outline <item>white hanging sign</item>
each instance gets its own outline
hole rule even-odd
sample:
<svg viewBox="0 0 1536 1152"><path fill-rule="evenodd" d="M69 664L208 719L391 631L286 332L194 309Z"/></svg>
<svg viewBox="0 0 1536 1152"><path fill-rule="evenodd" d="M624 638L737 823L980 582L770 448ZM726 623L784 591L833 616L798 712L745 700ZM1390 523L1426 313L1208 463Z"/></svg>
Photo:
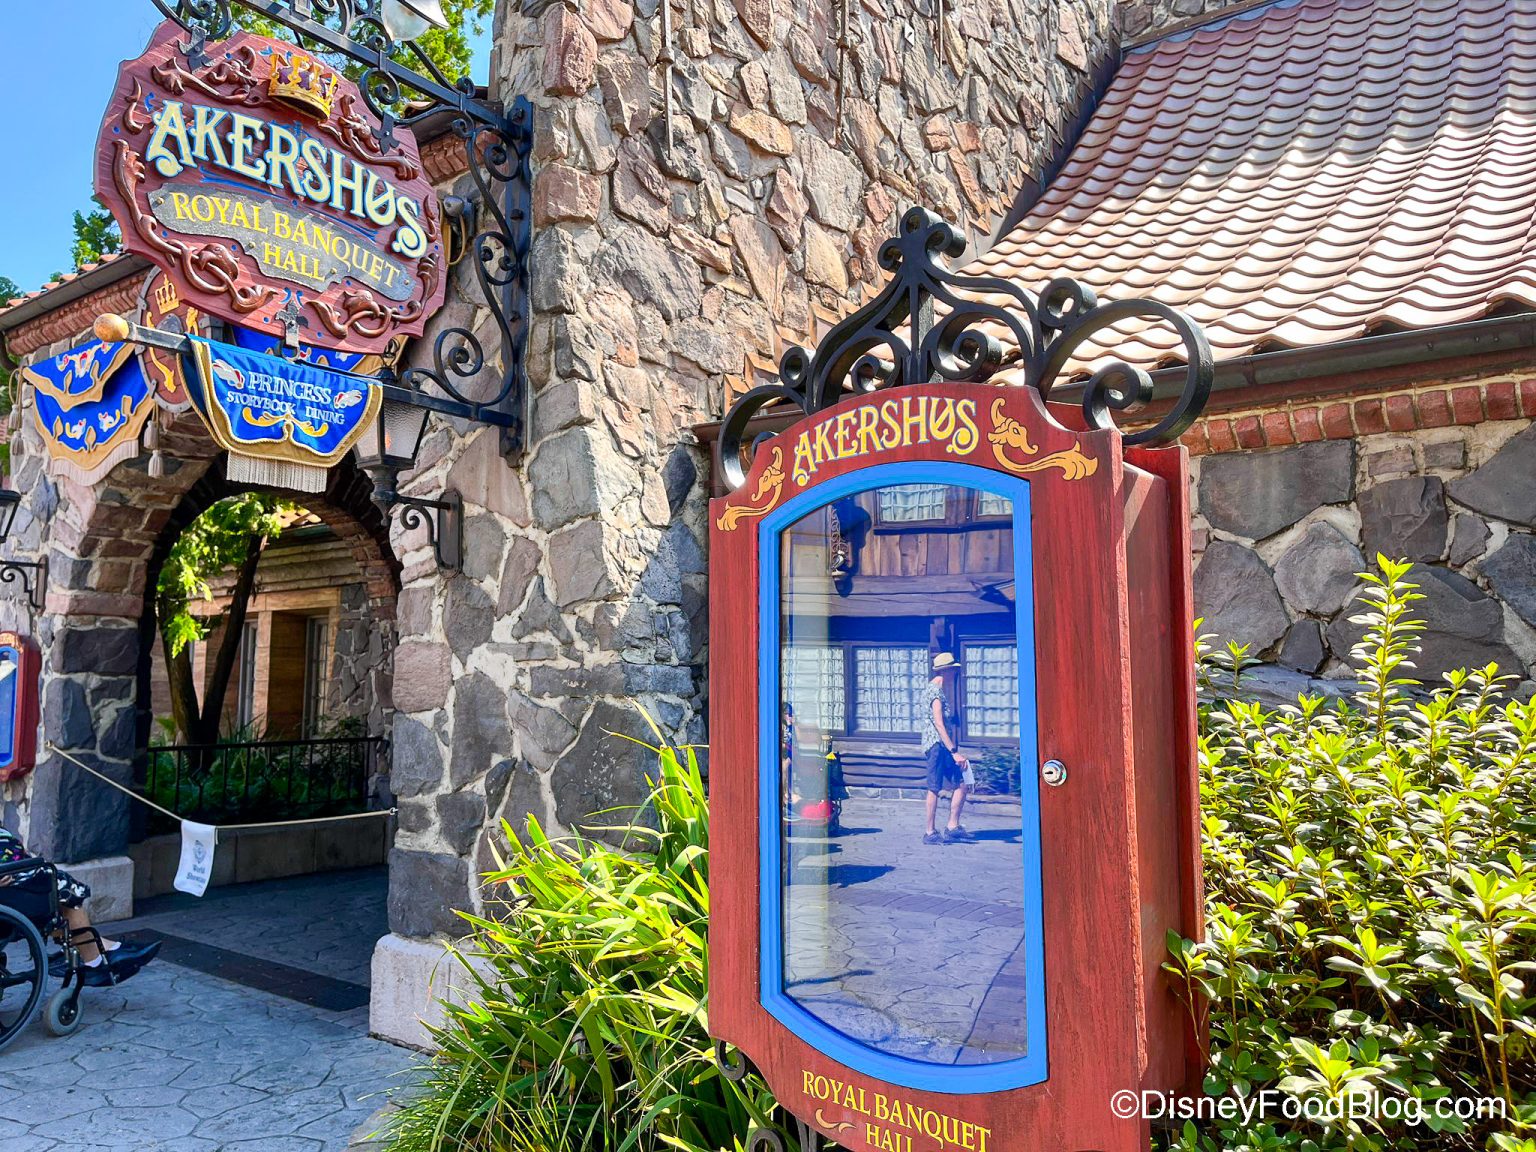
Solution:
<svg viewBox="0 0 1536 1152"><path fill-rule="evenodd" d="M217 840L217 827L182 820L182 846L177 875L174 884L174 889L202 897L210 881Z"/></svg>

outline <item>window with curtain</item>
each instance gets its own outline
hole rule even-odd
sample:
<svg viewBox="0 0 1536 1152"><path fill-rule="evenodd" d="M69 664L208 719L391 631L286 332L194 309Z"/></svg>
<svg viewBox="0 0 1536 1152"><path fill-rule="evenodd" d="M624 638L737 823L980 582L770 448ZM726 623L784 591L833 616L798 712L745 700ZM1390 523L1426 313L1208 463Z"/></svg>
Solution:
<svg viewBox="0 0 1536 1152"><path fill-rule="evenodd" d="M965 702L964 729L968 738L1017 738L1019 734L1018 663L1016 644L977 644L964 646L962 658Z"/></svg>
<svg viewBox="0 0 1536 1152"><path fill-rule="evenodd" d="M921 729L924 697L929 676L927 647L896 647L857 647L853 649L853 675L855 698L855 729L862 731L917 734Z"/></svg>
<svg viewBox="0 0 1536 1152"><path fill-rule="evenodd" d="M794 645L783 649L783 698L793 707L797 720L825 732L843 732L846 725L844 650L840 647L818 647Z"/></svg>
<svg viewBox="0 0 1536 1152"><path fill-rule="evenodd" d="M987 491L978 491L977 496L977 515L982 517L1001 516L1012 516L1012 501L1006 497Z"/></svg>
<svg viewBox="0 0 1536 1152"><path fill-rule="evenodd" d="M942 521L946 517L949 486L938 484L909 484L885 487L878 490L878 506L880 520L887 522L915 522Z"/></svg>

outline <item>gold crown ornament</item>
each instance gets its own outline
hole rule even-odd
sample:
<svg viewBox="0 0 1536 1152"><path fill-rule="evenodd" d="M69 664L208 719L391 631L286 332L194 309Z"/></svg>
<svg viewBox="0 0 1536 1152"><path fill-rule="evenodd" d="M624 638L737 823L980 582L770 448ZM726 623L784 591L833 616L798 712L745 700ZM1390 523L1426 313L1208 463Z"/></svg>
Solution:
<svg viewBox="0 0 1536 1152"><path fill-rule="evenodd" d="M329 118L340 81L339 74L311 56L296 50L290 49L274 55L268 93L275 98L314 112L322 120Z"/></svg>

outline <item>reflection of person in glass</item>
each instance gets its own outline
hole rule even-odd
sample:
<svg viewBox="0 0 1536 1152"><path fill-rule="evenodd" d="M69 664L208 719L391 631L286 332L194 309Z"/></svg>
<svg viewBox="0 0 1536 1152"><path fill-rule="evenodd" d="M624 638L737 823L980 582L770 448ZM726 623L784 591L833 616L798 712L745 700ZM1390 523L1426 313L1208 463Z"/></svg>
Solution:
<svg viewBox="0 0 1536 1152"><path fill-rule="evenodd" d="M955 733L956 711L953 703L960 664L950 652L936 654L932 661L933 676L928 682L926 693L927 709L921 735L921 744L927 767L926 782L926 832L923 838L924 844L946 844L972 842L975 838L960 823L968 788L965 782L965 769L969 759L959 752ZM935 828L939 795L947 783L953 786L948 825L942 833Z"/></svg>

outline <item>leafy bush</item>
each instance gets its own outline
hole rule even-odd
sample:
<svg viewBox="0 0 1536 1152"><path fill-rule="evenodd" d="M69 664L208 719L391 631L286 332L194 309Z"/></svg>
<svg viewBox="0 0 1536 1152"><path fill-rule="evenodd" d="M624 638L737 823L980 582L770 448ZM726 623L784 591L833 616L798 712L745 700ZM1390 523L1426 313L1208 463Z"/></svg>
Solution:
<svg viewBox="0 0 1536 1152"><path fill-rule="evenodd" d="M694 753L662 748L645 826L625 828L623 851L583 835L552 841L532 818L520 841L506 825L511 857L490 880L489 893L504 892L506 901L495 918L470 918L475 933L465 954L480 984L474 1004L450 1007L421 1091L408 1097L389 1125L394 1152L480 1148L500 1152L709 1152L743 1147L750 1126L766 1122L772 1099L755 1075L733 1084L720 1075L706 1023L708 889L706 795Z"/></svg>
<svg viewBox="0 0 1536 1152"><path fill-rule="evenodd" d="M1309 698L1275 712L1234 700L1202 708L1202 795L1208 916L1206 943L1171 939L1171 971L1192 1006L1207 1001L1213 1054L1205 1091L1254 1099L1268 1088L1304 1103L1312 1117L1189 1124L1177 1146L1193 1150L1492 1148L1536 1152L1529 1126L1536 1118L1536 1001L1527 988L1536 948L1536 707L1503 697L1496 667L1452 674L1432 692L1406 679L1420 628L1407 566L1379 558L1381 576L1367 575L1367 633L1353 654L1359 684L1352 704ZM1435 1116L1435 1100L1490 1097L1503 1115L1465 1121ZM1351 1097L1424 1118L1422 1124L1351 1116Z"/></svg>
<svg viewBox="0 0 1536 1152"><path fill-rule="evenodd" d="M149 799L187 819L211 824L340 815L366 810L371 763L366 746L358 742L367 734L361 718L345 717L325 723L315 731L314 740L338 742L262 741L254 730L237 731L217 745L177 752L161 744L152 744L148 751L145 792ZM175 831L177 824L158 814L151 818L150 833Z"/></svg>

